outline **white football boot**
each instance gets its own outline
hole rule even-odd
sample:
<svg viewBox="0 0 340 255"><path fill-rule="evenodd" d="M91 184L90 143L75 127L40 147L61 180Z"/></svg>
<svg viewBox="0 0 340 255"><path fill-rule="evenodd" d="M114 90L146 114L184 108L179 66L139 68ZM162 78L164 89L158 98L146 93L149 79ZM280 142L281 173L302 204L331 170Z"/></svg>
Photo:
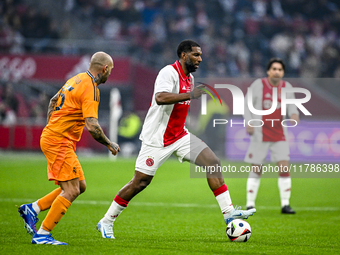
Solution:
<svg viewBox="0 0 340 255"><path fill-rule="evenodd" d="M256 212L256 209L254 208L247 210L240 210L241 207L236 207L228 214L224 215L224 218L227 225L233 220L236 219L247 219L248 217L254 215L252 214Z"/></svg>
<svg viewBox="0 0 340 255"><path fill-rule="evenodd" d="M100 232L101 232L103 238L114 239L115 239L113 231L113 224L107 224L103 223L103 219L102 219L98 222L97 226L97 230Z"/></svg>

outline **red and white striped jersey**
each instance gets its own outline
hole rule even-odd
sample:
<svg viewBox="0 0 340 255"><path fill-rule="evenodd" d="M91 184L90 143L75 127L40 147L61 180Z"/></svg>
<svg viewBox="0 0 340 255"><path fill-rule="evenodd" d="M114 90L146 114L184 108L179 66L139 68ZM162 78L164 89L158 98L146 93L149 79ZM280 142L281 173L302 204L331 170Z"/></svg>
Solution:
<svg viewBox="0 0 340 255"><path fill-rule="evenodd" d="M282 126L281 121L286 117L281 115L281 89L285 87L286 88L292 88L292 86L289 82L281 80L278 86L276 86L277 90L277 107L274 112L268 115L262 115L262 116L251 113L248 107L248 94L247 92L245 103L245 111L244 118L247 126L248 121L257 119L258 120L262 120L264 124L262 127L256 127L252 139L256 141L270 142L287 141L287 133L286 128ZM275 86L271 85L267 77L262 79L258 79L253 82L250 87L252 90L252 100L254 108L258 110L267 110L271 108L273 101L273 89ZM288 116L290 116L295 113L295 114L299 114L296 106L292 104L287 105L287 110ZM291 99L295 97L293 93L288 93L286 97ZM260 126L260 121L256 122L252 121L251 124L252 125Z"/></svg>
<svg viewBox="0 0 340 255"><path fill-rule="evenodd" d="M151 105L145 119L140 137L143 142L148 145L158 147L165 147L175 142L184 136L188 134L185 124L186 118L189 110L190 100L168 105L157 105L155 98L155 94L159 92L182 93L190 92L193 87L193 77L190 73L188 77L185 75L179 62L177 60L174 64L168 65L162 69L159 72L155 82Z"/></svg>

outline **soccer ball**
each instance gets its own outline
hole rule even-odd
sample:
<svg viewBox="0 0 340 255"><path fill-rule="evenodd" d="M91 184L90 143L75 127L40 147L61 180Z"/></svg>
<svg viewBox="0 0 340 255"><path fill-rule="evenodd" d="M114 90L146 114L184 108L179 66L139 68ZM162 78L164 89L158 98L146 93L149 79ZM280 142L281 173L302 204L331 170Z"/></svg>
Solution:
<svg viewBox="0 0 340 255"><path fill-rule="evenodd" d="M227 225L226 234L229 239L234 242L245 242L250 238L251 234L251 228L248 222L245 221L241 219L235 219L232 221Z"/></svg>

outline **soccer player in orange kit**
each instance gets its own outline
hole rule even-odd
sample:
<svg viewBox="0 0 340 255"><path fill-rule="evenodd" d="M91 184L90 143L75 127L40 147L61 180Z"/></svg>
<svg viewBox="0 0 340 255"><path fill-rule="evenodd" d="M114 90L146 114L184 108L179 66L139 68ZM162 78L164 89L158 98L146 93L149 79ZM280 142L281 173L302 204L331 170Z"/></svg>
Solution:
<svg viewBox="0 0 340 255"><path fill-rule="evenodd" d="M98 108L100 97L98 85L106 82L113 68L113 60L109 55L103 52L96 52L91 58L88 72L80 73L69 79L59 91L50 101L47 117L47 124L42 133L40 142L42 150L47 159L48 177L49 181L54 180L60 187L33 203L21 205L18 210L25 223L25 227L32 236L32 244L68 245L66 243L55 240L50 233L61 219L71 204L86 188L86 184L83 171L75 152L76 148L76 144L80 139L85 126L95 140L106 146L115 156L120 150L118 144L110 141L105 135L98 122ZM40 229L36 231L37 216L39 212L50 209L41 225Z"/></svg>

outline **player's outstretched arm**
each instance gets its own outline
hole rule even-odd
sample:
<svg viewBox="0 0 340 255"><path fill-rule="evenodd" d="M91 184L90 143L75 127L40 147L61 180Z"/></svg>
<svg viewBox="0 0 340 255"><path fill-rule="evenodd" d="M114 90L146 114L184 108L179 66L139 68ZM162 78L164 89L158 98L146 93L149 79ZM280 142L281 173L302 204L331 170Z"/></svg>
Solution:
<svg viewBox="0 0 340 255"><path fill-rule="evenodd" d="M47 123L48 123L54 109L54 108L59 96L58 92L57 94L54 95L50 100L48 108L47 117Z"/></svg>
<svg viewBox="0 0 340 255"><path fill-rule="evenodd" d="M89 118L85 118L85 125L87 129L93 138L100 143L106 146L110 150L113 155L116 155L120 150L120 149L119 145L115 143L110 141L106 136L103 131L96 118L92 117L87 117Z"/></svg>
<svg viewBox="0 0 340 255"><path fill-rule="evenodd" d="M166 105L173 104L184 101L190 100L190 93L183 93L179 94L167 92L159 92L155 94L155 99L157 104L160 105Z"/></svg>
<svg viewBox="0 0 340 255"><path fill-rule="evenodd" d="M206 87L204 85L199 85L193 89L193 91L186 93L181 93L179 94L167 92L159 92L155 94L155 99L157 104L159 105L163 105L174 104L179 102L186 101L192 99L196 99L200 97L201 97L201 95L205 93L205 92L201 89Z"/></svg>

